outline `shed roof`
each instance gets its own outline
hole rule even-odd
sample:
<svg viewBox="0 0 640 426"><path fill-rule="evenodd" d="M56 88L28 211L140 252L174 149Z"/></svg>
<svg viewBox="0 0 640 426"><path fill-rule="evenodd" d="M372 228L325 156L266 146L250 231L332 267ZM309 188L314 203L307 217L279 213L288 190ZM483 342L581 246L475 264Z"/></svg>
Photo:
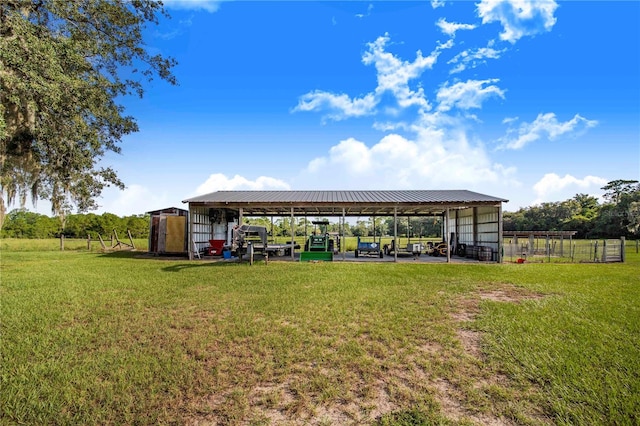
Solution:
<svg viewBox="0 0 640 426"><path fill-rule="evenodd" d="M496 206L509 200L465 190L444 190L352 191L219 191L183 200L190 205L216 208L243 209L244 215L289 215L293 207L295 214L330 216L341 216L344 210L347 216L386 215L393 215L395 209L401 215L429 215L440 214L447 208L462 208L487 205Z"/></svg>

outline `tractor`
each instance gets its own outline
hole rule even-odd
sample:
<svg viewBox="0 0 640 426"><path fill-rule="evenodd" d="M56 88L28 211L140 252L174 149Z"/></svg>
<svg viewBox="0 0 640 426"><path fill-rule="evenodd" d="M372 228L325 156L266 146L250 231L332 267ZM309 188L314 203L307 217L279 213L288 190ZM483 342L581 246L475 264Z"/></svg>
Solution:
<svg viewBox="0 0 640 426"><path fill-rule="evenodd" d="M306 242L304 250L300 255L300 261L333 261L333 248L334 242L327 231L329 222L325 220L323 221L313 221L314 229L313 233ZM318 233L317 227L321 227Z"/></svg>

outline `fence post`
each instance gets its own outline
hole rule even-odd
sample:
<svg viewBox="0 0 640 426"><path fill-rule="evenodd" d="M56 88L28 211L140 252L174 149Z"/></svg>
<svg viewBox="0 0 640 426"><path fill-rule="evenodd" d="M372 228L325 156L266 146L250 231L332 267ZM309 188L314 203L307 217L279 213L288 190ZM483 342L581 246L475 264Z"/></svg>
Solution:
<svg viewBox="0 0 640 426"><path fill-rule="evenodd" d="M546 252L548 260L549 264L550 263L551 251L551 249L549 237L548 235L546 238Z"/></svg>
<svg viewBox="0 0 640 426"><path fill-rule="evenodd" d="M625 263L626 255L625 251L626 245L626 239L623 235L623 237L621 237L621 262Z"/></svg>
<svg viewBox="0 0 640 426"><path fill-rule="evenodd" d="M61 234L60 237L60 251L64 251L64 234Z"/></svg>
<svg viewBox="0 0 640 426"><path fill-rule="evenodd" d="M593 261L596 262L598 261L598 241L596 241L594 246Z"/></svg>
<svg viewBox="0 0 640 426"><path fill-rule="evenodd" d="M87 234L87 248L90 252L91 248L91 239L90 234Z"/></svg>
<svg viewBox="0 0 640 426"><path fill-rule="evenodd" d="M607 258L606 260L607 244L607 239L603 240L603 248L602 252L601 259L602 262L606 262Z"/></svg>
<svg viewBox="0 0 640 426"><path fill-rule="evenodd" d="M571 261L573 264L574 260L575 253L576 247L576 243L573 243L573 246L570 245L570 249Z"/></svg>
<svg viewBox="0 0 640 426"><path fill-rule="evenodd" d="M636 253L639 253L640 245L640 240L636 239Z"/></svg>

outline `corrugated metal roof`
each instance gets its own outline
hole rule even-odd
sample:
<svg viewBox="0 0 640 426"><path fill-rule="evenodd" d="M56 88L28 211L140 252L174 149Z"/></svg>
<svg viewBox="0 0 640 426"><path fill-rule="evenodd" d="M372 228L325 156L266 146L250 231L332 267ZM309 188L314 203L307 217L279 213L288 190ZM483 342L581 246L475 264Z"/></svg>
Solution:
<svg viewBox="0 0 640 426"><path fill-rule="evenodd" d="M187 199L183 203L221 203L225 204L248 203L313 204L317 203L348 204L399 204L413 203L422 204L426 203L439 204L499 203L509 201L505 199L466 190L406 190L390 191L385 191L219 191Z"/></svg>

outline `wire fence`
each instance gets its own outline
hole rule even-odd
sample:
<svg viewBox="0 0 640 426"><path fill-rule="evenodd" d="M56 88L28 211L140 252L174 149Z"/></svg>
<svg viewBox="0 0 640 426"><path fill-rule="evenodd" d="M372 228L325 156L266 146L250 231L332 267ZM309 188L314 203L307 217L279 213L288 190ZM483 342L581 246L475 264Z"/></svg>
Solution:
<svg viewBox="0 0 640 426"><path fill-rule="evenodd" d="M515 239L504 239L504 260L519 263L528 262L583 263L624 262L625 238L611 239L574 240L558 237L543 238ZM638 251L638 240L632 243Z"/></svg>

